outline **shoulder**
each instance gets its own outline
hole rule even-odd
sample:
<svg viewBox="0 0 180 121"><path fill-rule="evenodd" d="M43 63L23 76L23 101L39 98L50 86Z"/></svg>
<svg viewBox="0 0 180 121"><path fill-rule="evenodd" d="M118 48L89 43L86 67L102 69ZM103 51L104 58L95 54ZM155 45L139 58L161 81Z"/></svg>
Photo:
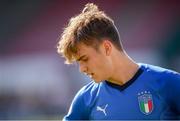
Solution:
<svg viewBox="0 0 180 121"><path fill-rule="evenodd" d="M87 120L89 116L90 109L93 104L95 99L95 98L94 94L95 95L98 89L98 84L94 82L90 82L90 83L81 88L75 96L72 102L68 113L64 118L64 120L85 120L85 119Z"/></svg>
<svg viewBox="0 0 180 121"><path fill-rule="evenodd" d="M91 82L89 83L84 86L78 91L76 95L80 96L85 95L97 89L98 85L98 84L99 83Z"/></svg>
<svg viewBox="0 0 180 121"><path fill-rule="evenodd" d="M176 96L180 94L180 74L178 72L168 69L167 69L160 67L147 64L140 64L140 66L144 71L144 78L142 79L148 80L146 84L148 84L149 87L151 87L151 89L155 90L155 92L162 96L169 104L172 102L180 102L180 96ZM180 111L180 106L178 103L178 108Z"/></svg>
<svg viewBox="0 0 180 121"><path fill-rule="evenodd" d="M175 78L180 78L180 74L178 72L168 69L157 66L154 66L154 65L139 63L141 64L139 64L142 69L143 69L145 73L158 78L164 79L168 80L166 79Z"/></svg>
<svg viewBox="0 0 180 121"><path fill-rule="evenodd" d="M169 92L175 92L173 91L179 90L180 86L180 75L179 73L172 70L167 69L160 67L147 64L141 64L140 67L144 70L143 75L143 79L146 80L147 80L146 83L149 86L155 90L157 90L165 92L171 91ZM178 92L180 91L176 91Z"/></svg>
<svg viewBox="0 0 180 121"><path fill-rule="evenodd" d="M92 105L95 100L96 96L98 93L97 92L99 91L100 83L96 83L92 81L92 82L89 83L81 88L77 93L74 99L75 100L79 100L83 101L84 105L89 107L90 106Z"/></svg>

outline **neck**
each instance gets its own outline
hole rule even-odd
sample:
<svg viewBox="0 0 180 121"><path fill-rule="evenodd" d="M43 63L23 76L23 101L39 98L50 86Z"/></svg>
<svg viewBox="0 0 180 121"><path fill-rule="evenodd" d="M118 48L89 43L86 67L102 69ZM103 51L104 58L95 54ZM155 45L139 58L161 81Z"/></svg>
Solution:
<svg viewBox="0 0 180 121"><path fill-rule="evenodd" d="M112 75L108 80L108 81L113 83L115 84L122 85L129 81L136 73L137 72L139 67L137 63L136 63L124 52L118 52L118 57L116 52L116 55L113 56L112 54L113 59L114 58L112 63L113 65L113 70Z"/></svg>

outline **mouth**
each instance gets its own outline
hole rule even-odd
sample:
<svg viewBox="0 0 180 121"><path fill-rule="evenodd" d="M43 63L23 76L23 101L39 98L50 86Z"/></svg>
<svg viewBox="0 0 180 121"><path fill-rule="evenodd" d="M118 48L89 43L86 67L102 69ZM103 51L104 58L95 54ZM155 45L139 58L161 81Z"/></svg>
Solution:
<svg viewBox="0 0 180 121"><path fill-rule="evenodd" d="M87 73L85 74L91 78L93 78L93 75L95 74L91 73Z"/></svg>

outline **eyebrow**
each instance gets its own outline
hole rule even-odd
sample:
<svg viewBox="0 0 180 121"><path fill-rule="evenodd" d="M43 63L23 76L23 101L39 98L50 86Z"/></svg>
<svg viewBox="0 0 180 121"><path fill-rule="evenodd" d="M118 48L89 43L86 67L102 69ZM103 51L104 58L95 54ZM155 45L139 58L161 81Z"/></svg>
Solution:
<svg viewBox="0 0 180 121"><path fill-rule="evenodd" d="M86 57L86 55L83 55L76 60L79 61Z"/></svg>

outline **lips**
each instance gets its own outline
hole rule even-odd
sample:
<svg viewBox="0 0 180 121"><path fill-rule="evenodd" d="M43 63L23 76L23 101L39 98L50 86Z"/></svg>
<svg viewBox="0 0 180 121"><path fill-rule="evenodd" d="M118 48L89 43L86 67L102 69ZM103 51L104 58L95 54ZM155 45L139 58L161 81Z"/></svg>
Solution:
<svg viewBox="0 0 180 121"><path fill-rule="evenodd" d="M92 78L94 74L92 73L86 73L86 75L90 77L91 78Z"/></svg>
<svg viewBox="0 0 180 121"><path fill-rule="evenodd" d="M92 76L94 75L89 75L90 78L94 77Z"/></svg>

